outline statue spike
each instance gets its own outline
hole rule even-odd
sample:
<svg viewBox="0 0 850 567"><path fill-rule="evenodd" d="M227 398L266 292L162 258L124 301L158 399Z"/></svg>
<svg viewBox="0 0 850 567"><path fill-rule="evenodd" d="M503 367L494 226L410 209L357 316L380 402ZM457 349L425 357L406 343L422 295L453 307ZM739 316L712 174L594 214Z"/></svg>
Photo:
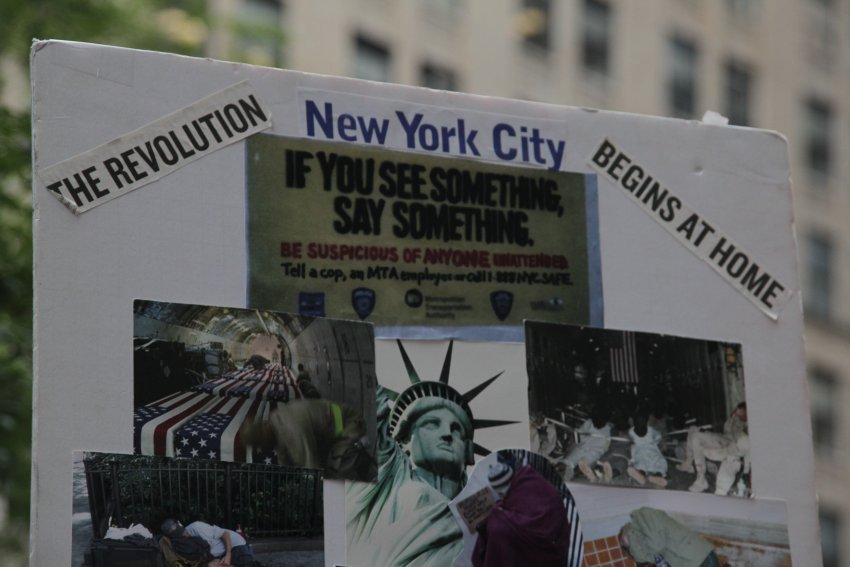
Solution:
<svg viewBox="0 0 850 567"><path fill-rule="evenodd" d="M505 372L503 371L475 387L462 395L464 399L468 402L472 400L476 397L494 381Z"/></svg>
<svg viewBox="0 0 850 567"><path fill-rule="evenodd" d="M491 451L480 445L476 443L473 443L475 455L476 454L480 456L485 456L490 455Z"/></svg>
<svg viewBox="0 0 850 567"><path fill-rule="evenodd" d="M449 344L448 348L439 380L441 383L448 384L451 360L453 347L453 339Z"/></svg>
<svg viewBox="0 0 850 567"><path fill-rule="evenodd" d="M416 371L403 346L400 340L397 339L397 343L407 371L409 379L412 385L421 382L421 381Z"/></svg>
<svg viewBox="0 0 850 567"><path fill-rule="evenodd" d="M512 420L499 420L477 419L473 419L473 428L476 430L487 428L494 427L511 424L519 423L518 421Z"/></svg>

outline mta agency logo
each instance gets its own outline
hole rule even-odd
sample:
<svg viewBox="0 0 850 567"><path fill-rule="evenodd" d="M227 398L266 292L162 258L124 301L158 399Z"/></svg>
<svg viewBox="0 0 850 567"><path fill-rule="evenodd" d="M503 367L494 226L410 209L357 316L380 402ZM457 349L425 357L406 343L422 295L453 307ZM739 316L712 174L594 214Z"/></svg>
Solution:
<svg viewBox="0 0 850 567"><path fill-rule="evenodd" d="M298 299L298 313L303 316L320 317L325 317L325 294L322 292L300 292Z"/></svg>
<svg viewBox="0 0 850 567"><path fill-rule="evenodd" d="M491 292L490 297L491 306L495 314L500 321L504 321L510 313L513 303L513 293L508 291L500 290L498 291Z"/></svg>
<svg viewBox="0 0 850 567"><path fill-rule="evenodd" d="M361 320L366 319L372 312L376 304L376 294L373 289L360 287L362 288L357 288L352 291L352 307Z"/></svg>
<svg viewBox="0 0 850 567"><path fill-rule="evenodd" d="M423 297L422 292L415 288L411 288L405 292L404 300L406 305L411 308L417 308L421 306L423 302Z"/></svg>

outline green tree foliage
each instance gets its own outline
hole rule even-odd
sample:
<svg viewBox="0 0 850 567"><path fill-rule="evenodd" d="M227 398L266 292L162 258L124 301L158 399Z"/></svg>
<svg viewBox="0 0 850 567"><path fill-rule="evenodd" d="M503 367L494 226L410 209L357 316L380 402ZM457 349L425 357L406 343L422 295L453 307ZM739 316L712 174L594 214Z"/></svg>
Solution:
<svg viewBox="0 0 850 567"><path fill-rule="evenodd" d="M8 526L0 526L0 555L8 559L11 553L24 545L29 516L32 364L32 233L30 188L31 184L30 114L25 101L9 101L6 95L9 85L0 82L0 232L0 437L0 503L8 504ZM206 3L202 0L185 0L178 2L163 0L2 0L0 7L0 61L27 69L32 39L57 39L107 43L124 46L196 54L202 50L206 29L202 15Z"/></svg>
<svg viewBox="0 0 850 567"><path fill-rule="evenodd" d="M203 47L204 36L182 34L175 30L193 24L203 29L204 0L29 0L25 2L3 0L0 22L0 54L11 56L24 63L28 60L31 41L35 39L56 39L107 43L121 46L169 51L187 54L200 53Z"/></svg>
<svg viewBox="0 0 850 567"><path fill-rule="evenodd" d="M20 535L25 529L29 506L31 391L32 247L30 207L24 192L11 190L15 183L20 186L27 182L29 175L29 117L0 107L0 172L4 173L0 195L0 434L4 442L0 446L0 494L9 506L10 528L1 532L0 551L20 545Z"/></svg>

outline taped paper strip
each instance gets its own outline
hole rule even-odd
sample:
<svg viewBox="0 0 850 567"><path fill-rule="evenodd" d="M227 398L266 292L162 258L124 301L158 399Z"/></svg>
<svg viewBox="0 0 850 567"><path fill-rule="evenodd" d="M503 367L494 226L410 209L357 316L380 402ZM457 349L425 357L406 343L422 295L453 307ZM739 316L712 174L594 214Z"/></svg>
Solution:
<svg viewBox="0 0 850 567"><path fill-rule="evenodd" d="M271 126L270 114L256 96L246 80L213 94L169 115L84 153L39 171L36 177L45 187L74 213L79 214L165 176L202 157Z"/></svg>
<svg viewBox="0 0 850 567"><path fill-rule="evenodd" d="M643 166L619 149L610 140L604 139L589 160L590 165L606 179L622 190L647 213L688 249L708 264L761 310L773 320L777 320L779 312L793 293L772 275L756 263L753 257L688 206L668 188L664 186Z"/></svg>

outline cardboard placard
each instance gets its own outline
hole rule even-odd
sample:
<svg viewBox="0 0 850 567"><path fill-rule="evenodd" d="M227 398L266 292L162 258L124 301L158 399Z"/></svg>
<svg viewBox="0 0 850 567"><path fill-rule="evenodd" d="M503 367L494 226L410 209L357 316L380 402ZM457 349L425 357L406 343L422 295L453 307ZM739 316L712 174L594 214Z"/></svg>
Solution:
<svg viewBox="0 0 850 567"><path fill-rule="evenodd" d="M445 519L458 550L463 531L447 507L483 456L474 449L530 448L525 334L521 322L526 319L734 344L745 370L752 499L644 488L625 491L595 482L570 484L581 520L623 516L628 510L613 508L611 490L650 499L635 503L677 513L695 505L708 518L746 517L773 500L786 502L788 546L794 563L811 566L820 556L810 419L803 357L802 322L786 141L774 132L499 99L328 77L99 45L44 40L33 45L35 296L35 420L33 452L32 563L39 565L66 565L71 552L73 451L130 454L133 449L133 301L140 298L163 303L284 311L308 318L322 305L325 316L375 322L375 375L381 388L400 395L414 384L396 338L424 382L404 400L390 396L377 409L376 444L386 419L385 449L410 450L411 431L427 425L412 408L418 396L450 407L470 448L450 487L426 478L431 470L413 462L408 494L432 496L433 514ZM272 124L205 155L176 163L173 171L80 215L72 215L49 187L63 180L96 196L82 165L48 179L51 168L155 123L166 129L150 138L172 160L165 141L185 130L178 111L236 84L246 85ZM420 538L424 525L412 526L405 539L391 526L369 536L371 555L358 553L351 530L352 496L343 481L324 481L324 563L364 567ZM450 168L471 179L537 179L536 205L502 202L500 188L447 205L430 192ZM386 195L323 172L317 153L349 157L346 168L376 160L405 182L404 198ZM418 240L405 232L392 207L439 215L443 204L452 216ZM637 202L623 181L627 158L660 184L650 200ZM262 203L276 192L314 191L328 200L314 217L310 200ZM336 245L338 258L326 257L311 278L308 258L295 258L295 243L308 255L311 245ZM459 224L479 215L522 222L478 235ZM427 274L420 279L342 282L354 272ZM315 343L315 357L347 349L345 339L330 332ZM433 273L466 276L464 285L443 295ZM560 217L552 202L575 188L582 198ZM424 311L456 314L456 318L408 318L420 294ZM304 188L287 187L287 154L293 158L292 185L304 174ZM550 365L546 383L575 370ZM255 296L253 270L272 283ZM690 249L722 234L705 256ZM453 354L447 383L440 380L450 344ZM429 172L417 194L416 163ZM286 232L293 219L315 232ZM253 223L266 212L270 215L259 235ZM144 139L118 153L138 147L150 158ZM362 520L374 528L374 513L366 509ZM126 156L144 169L138 149ZM421 250L421 257L404 259L405 250ZM497 253L512 265L493 267ZM400 260L380 254L393 247ZM272 140L262 157L253 151ZM410 503L402 495L395 500L402 509ZM208 321L189 332L206 333ZM288 289L287 277L303 286ZM390 243L385 233L399 227Z"/></svg>

